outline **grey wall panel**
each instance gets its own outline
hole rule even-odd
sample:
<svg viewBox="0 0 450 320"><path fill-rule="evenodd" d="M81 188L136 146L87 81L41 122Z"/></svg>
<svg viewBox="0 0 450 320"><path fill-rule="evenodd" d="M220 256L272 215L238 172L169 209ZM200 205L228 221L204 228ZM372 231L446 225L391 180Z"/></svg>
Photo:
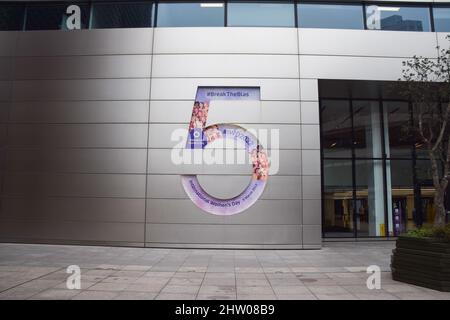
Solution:
<svg viewBox="0 0 450 320"><path fill-rule="evenodd" d="M221 199L229 199L237 196L243 192L247 188L250 183L251 179L251 168L248 175L198 175L197 178L199 182L203 189L207 191L211 196Z"/></svg>
<svg viewBox="0 0 450 320"><path fill-rule="evenodd" d="M19 32L0 32L0 56L11 56L15 55L16 50L17 38Z"/></svg>
<svg viewBox="0 0 450 320"><path fill-rule="evenodd" d="M145 197L145 175L107 174L61 174L25 173L21 174L7 173L4 178L4 195L53 196L92 197L111 197L134 198L141 198Z"/></svg>
<svg viewBox="0 0 450 320"><path fill-rule="evenodd" d="M66 32L54 31L20 32L11 55L17 50L14 73L10 73L10 61L0 64L4 79L13 81L0 81L0 99L10 108L7 155L3 164L5 171L3 185L0 239L23 239L54 242L69 240L85 243L92 241L144 244L144 233L149 245L212 244L219 247L230 245L302 245L302 211L309 208L303 199L320 199L320 175L313 160L319 149L318 138L318 103L304 103L318 100L317 78L300 80L299 70L298 31L294 28L160 28L150 29L113 29ZM261 141L268 150L273 162L279 156L278 171L269 177L265 191L259 200L245 212L229 217L211 215L196 207L182 188L179 174L198 173L200 182L212 195L223 197L238 193L249 181L251 168L249 164L236 167L221 165L193 167L173 164L170 157L174 142L169 139L174 128L187 129L197 86L253 86L261 88L261 102L225 104L217 101L211 104L209 122L236 123L251 129L275 129L280 131L280 143ZM313 154L302 153L302 148L312 150ZM310 218L309 225L317 226L316 220ZM151 57L153 44L156 55ZM4 47L0 43L0 57Z"/></svg>
<svg viewBox="0 0 450 320"><path fill-rule="evenodd" d="M211 195L222 199L231 198L239 195L248 185L250 182L251 176L250 174L245 176L228 176L206 175L199 175L198 179L202 187ZM271 176L268 180L264 191L260 199L301 199L301 176Z"/></svg>
<svg viewBox="0 0 450 320"><path fill-rule="evenodd" d="M104 222L128 222L141 223L145 221L145 199L96 198L89 198L39 197L4 197L2 200L2 210L0 214L0 219L7 220L18 220L37 221L41 220L52 221L81 221Z"/></svg>
<svg viewBox="0 0 450 320"><path fill-rule="evenodd" d="M184 124L189 123L191 116L195 97L191 97L191 100L177 101L150 101L150 123L180 123Z"/></svg>
<svg viewBox="0 0 450 320"><path fill-rule="evenodd" d="M170 175L158 174L156 175L148 175L147 180L147 198L155 198L178 199L183 199L188 198L183 188L181 183L181 179L180 175Z"/></svg>
<svg viewBox="0 0 450 320"><path fill-rule="evenodd" d="M95 55L118 54L152 54L152 43L153 29L149 28L135 29L104 29L82 30L67 32L62 32L58 30L52 31L44 31L20 32L18 39L17 55L22 56L46 56L69 55Z"/></svg>
<svg viewBox="0 0 450 320"><path fill-rule="evenodd" d="M306 245L313 245L320 246L322 242L321 232L321 228L322 229L320 225L304 225L302 229L303 237L303 244Z"/></svg>
<svg viewBox="0 0 450 320"><path fill-rule="evenodd" d="M319 102L317 101L302 101L301 104L301 123L304 124L320 124L319 113Z"/></svg>
<svg viewBox="0 0 450 320"><path fill-rule="evenodd" d="M221 123L260 124L264 123L295 124L300 123L300 110L298 102L288 101L212 101L210 104L206 126ZM193 101L151 101L151 112L150 121L153 123L179 123L186 127L191 117Z"/></svg>
<svg viewBox="0 0 450 320"><path fill-rule="evenodd" d="M303 200L303 211L302 209L303 217L302 224L305 225L319 225L321 224L322 216L321 204L321 200Z"/></svg>
<svg viewBox="0 0 450 320"><path fill-rule="evenodd" d="M10 104L9 102L0 102L0 123L6 123L8 120Z"/></svg>
<svg viewBox="0 0 450 320"><path fill-rule="evenodd" d="M172 153L179 155L183 154L184 149L150 149L148 155L148 173L153 174L239 174L249 174L251 171L251 163L241 164L229 164L225 165L221 164L205 164L207 163L195 164L192 160L191 164L172 162ZM271 173L283 175L301 175L301 152L298 150L271 150L268 154L270 160L274 161L271 168ZM275 162L279 157L278 167ZM275 172L276 168L279 171Z"/></svg>
<svg viewBox="0 0 450 320"><path fill-rule="evenodd" d="M267 225L263 226L257 225L237 225L239 226L225 227L225 243L247 244L300 244L302 241L300 226L296 225ZM241 238L238 238L240 234ZM241 236L245 235L245 237Z"/></svg>
<svg viewBox="0 0 450 320"><path fill-rule="evenodd" d="M181 183L181 177L178 175L149 175L147 179L147 197L155 199L189 199L184 190ZM202 186L208 193L213 194L229 193L234 195L238 194L247 186L251 178L251 174L238 176L234 175L227 176L223 175L199 175L198 178ZM280 176L276 175L269 177L265 190L260 199L301 199L301 176Z"/></svg>
<svg viewBox="0 0 450 320"><path fill-rule="evenodd" d="M34 242L50 240L57 242L59 240L73 240L77 242L89 241L116 242L144 242L144 225L141 223L123 223L101 222L81 222L69 221L65 222L55 221L20 221L0 220L0 239L18 239Z"/></svg>
<svg viewBox="0 0 450 320"><path fill-rule="evenodd" d="M218 77L225 78L229 77L236 78L298 78L298 64L297 55L225 55L221 54L207 55L203 54L199 55L189 54L191 55L169 55L155 55L153 61L153 72L152 76L156 78L161 77L194 77L198 78L207 77Z"/></svg>
<svg viewBox="0 0 450 320"><path fill-rule="evenodd" d="M152 199L147 202L147 222L154 223L183 224L181 223L192 224L257 224L261 225L282 224L301 224L301 219L302 206L300 200L260 200L243 213L231 216L212 215L205 212L196 207L189 199Z"/></svg>
<svg viewBox="0 0 450 320"><path fill-rule="evenodd" d="M7 172L54 172L77 173L114 173L145 174L146 170L147 153L145 149L46 149L10 149L7 154L5 163Z"/></svg>
<svg viewBox="0 0 450 320"><path fill-rule="evenodd" d="M184 53L242 53L265 54L298 54L297 39L297 30L290 28L229 28L202 28L200 33L200 28L156 28L155 33L154 54Z"/></svg>
<svg viewBox="0 0 450 320"><path fill-rule="evenodd" d="M265 143L262 143L265 149L275 148L286 149L301 149L300 136L300 125L288 124L244 124L236 123L237 125L249 130L253 130L253 132L262 137L268 135ZM188 123L184 124L151 124L149 127L149 148L172 148L180 144L180 139L176 140L173 138L180 137L179 135L171 136L178 130L185 130L187 135ZM272 136L275 139L271 139Z"/></svg>
<svg viewBox="0 0 450 320"><path fill-rule="evenodd" d="M13 93L13 97L15 101L49 101L72 100L145 100L149 98L150 79L87 79L85 80L21 80L15 82Z"/></svg>
<svg viewBox="0 0 450 320"><path fill-rule="evenodd" d="M315 55L338 55L384 57L411 57L415 55L433 58L437 57L436 42L436 35L430 32L382 32L375 30L355 30L333 29L313 29L303 28L299 30L300 54ZM420 46L416 45L420 42Z"/></svg>
<svg viewBox="0 0 450 320"><path fill-rule="evenodd" d="M316 200L321 199L321 180L320 175L315 175L317 176L303 176L302 179L302 185L303 199L307 199Z"/></svg>
<svg viewBox="0 0 450 320"><path fill-rule="evenodd" d="M224 242L224 228L222 225L184 224L146 224L146 241L149 243L155 242L160 243L183 243L187 244L192 243L209 243L220 244Z"/></svg>
<svg viewBox="0 0 450 320"><path fill-rule="evenodd" d="M302 101L318 101L319 97L318 90L318 80L316 79L300 79L300 97ZM303 74L303 68L302 71L301 76L304 77Z"/></svg>
<svg viewBox="0 0 450 320"><path fill-rule="evenodd" d="M302 153L302 174L305 175L320 175L321 173L321 165L320 150L303 150Z"/></svg>
<svg viewBox="0 0 450 320"><path fill-rule="evenodd" d="M149 224L147 227L147 242L199 244L197 243L210 244L269 244L273 243L280 244L297 244L301 243L301 227L294 225L273 226L268 225L263 227L260 225L224 225L220 226L216 225L174 224Z"/></svg>
<svg viewBox="0 0 450 320"><path fill-rule="evenodd" d="M0 101L2 102L6 101L10 101L12 96L12 81L0 80Z"/></svg>
<svg viewBox="0 0 450 320"><path fill-rule="evenodd" d="M10 122L27 122L50 123L126 123L130 122L135 123L146 123L148 120L149 101L134 101L127 100L123 101L43 101L35 102L31 101L23 102L12 102Z"/></svg>
<svg viewBox="0 0 450 320"><path fill-rule="evenodd" d="M198 86L224 86L228 87L249 86L261 87L261 99L275 101L296 101L300 99L299 86L299 80L295 79L247 79L229 78L225 79L213 78L174 78L168 79L160 78L152 79L152 100L193 100Z"/></svg>
<svg viewBox="0 0 450 320"><path fill-rule="evenodd" d="M319 125L302 125L301 128L301 137L302 145L303 149L320 149L320 129Z"/></svg>
<svg viewBox="0 0 450 320"><path fill-rule="evenodd" d="M15 79L70 79L107 78L149 78L151 69L151 55L111 55L107 56L72 56L50 57L17 57L15 60ZM2 67L2 62L0 58L0 70Z"/></svg>
<svg viewBox="0 0 450 320"><path fill-rule="evenodd" d="M90 147L125 148L145 148L147 143L147 125L143 124L43 124L11 124L9 128L8 145L18 147L34 147L38 146L55 147Z"/></svg>
<svg viewBox="0 0 450 320"><path fill-rule="evenodd" d="M7 136L7 125L3 123L0 123L0 146L5 146L7 141L6 134Z"/></svg>
<svg viewBox="0 0 450 320"><path fill-rule="evenodd" d="M393 58L346 56L300 56L300 68L302 71L301 76L306 78L331 79L372 80L380 80L395 81L401 77L402 63L406 58Z"/></svg>
<svg viewBox="0 0 450 320"><path fill-rule="evenodd" d="M268 178L267 184L261 199L302 199L301 182L301 176L272 176Z"/></svg>
<svg viewBox="0 0 450 320"><path fill-rule="evenodd" d="M1 57L0 55L0 80L8 80L12 79L13 76L14 60L12 57Z"/></svg>
<svg viewBox="0 0 450 320"><path fill-rule="evenodd" d="M224 217L224 224L241 224L252 225L252 224L259 225L296 225L301 224L302 209L301 200L288 200L260 200L249 209L249 214L245 213Z"/></svg>
<svg viewBox="0 0 450 320"><path fill-rule="evenodd" d="M244 109L238 113L228 112L225 114L221 115L220 123L228 123L232 122L245 123L278 123L282 124L287 123L295 124L300 123L300 107L299 102L289 101L261 101L259 110L256 114L251 110L254 113L247 115ZM193 104L193 100L187 100L183 101L152 101L150 111L150 123L180 123L184 124L190 120ZM211 103L210 111L215 104Z"/></svg>

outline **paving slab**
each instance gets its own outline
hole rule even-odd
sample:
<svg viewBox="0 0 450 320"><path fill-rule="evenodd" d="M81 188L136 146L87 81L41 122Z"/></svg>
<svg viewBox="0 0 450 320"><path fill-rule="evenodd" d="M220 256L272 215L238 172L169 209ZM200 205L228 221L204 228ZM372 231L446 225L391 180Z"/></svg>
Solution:
<svg viewBox="0 0 450 320"><path fill-rule="evenodd" d="M393 280L389 268L391 252L394 246L393 241L374 241L370 242L339 242L325 243L322 250L245 250L173 249L108 247L26 244L0 244L0 299L53 299L57 300L74 299L124 299L147 300L157 299L208 300L218 299L267 300L278 299L297 300L333 299L372 300L379 299L388 300L441 299L450 300L450 294L403 283ZM366 270L369 265L378 265L381 269L381 289L368 290L366 283L368 276ZM69 275L66 271L69 265L78 265L81 269L81 289L68 290L66 282Z"/></svg>

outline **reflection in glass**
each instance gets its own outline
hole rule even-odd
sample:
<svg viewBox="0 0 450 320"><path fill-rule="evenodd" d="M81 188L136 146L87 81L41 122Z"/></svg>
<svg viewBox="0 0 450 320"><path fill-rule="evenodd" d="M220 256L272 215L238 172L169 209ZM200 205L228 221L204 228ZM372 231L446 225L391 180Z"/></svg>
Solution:
<svg viewBox="0 0 450 320"><path fill-rule="evenodd" d="M350 103L346 100L322 100L321 105L321 119L322 141L322 149L325 157L351 157L352 139L352 123L350 111Z"/></svg>
<svg viewBox="0 0 450 320"><path fill-rule="evenodd" d="M450 30L450 7L434 7L433 9L434 27L436 32L449 32Z"/></svg>
<svg viewBox="0 0 450 320"><path fill-rule="evenodd" d="M327 237L354 237L353 208L353 203L352 199L353 195L352 172L352 159L347 160L323 160L323 179L324 183L323 207L324 222L323 231Z"/></svg>
<svg viewBox="0 0 450 320"><path fill-rule="evenodd" d="M0 5L0 30L7 31L22 30L23 26L24 12L24 6L20 5Z"/></svg>
<svg viewBox="0 0 450 320"><path fill-rule="evenodd" d="M407 102L391 101L383 101L384 123L388 128L384 130L386 150L386 156L394 158L412 158L412 147L413 143L411 138L412 132L410 127L411 125L411 115L409 110L409 106Z"/></svg>
<svg viewBox="0 0 450 320"><path fill-rule="evenodd" d="M366 7L366 18L367 28L373 30L385 30L408 31L430 31L431 29L429 7L425 6L415 6L393 5L370 5Z"/></svg>
<svg viewBox="0 0 450 320"><path fill-rule="evenodd" d="M298 23L299 27L310 28L325 28L348 29L364 29L363 18L363 12L362 5L354 4L356 5L342 5L302 3L298 3Z"/></svg>
<svg viewBox="0 0 450 320"><path fill-rule="evenodd" d="M25 30L63 30L67 29L66 22L68 16L72 15L73 13L67 14L67 9L71 4L50 4L46 5L28 5L26 11L26 23ZM81 21L81 28L83 29L88 27L89 15L89 6L86 4L79 4L75 4L80 7Z"/></svg>
<svg viewBox="0 0 450 320"><path fill-rule="evenodd" d="M412 160L387 160L387 172L391 174L387 176L388 182L388 186L391 185L391 208L389 208L389 235L393 236L397 236L401 233L414 228L415 226L415 219L417 218L414 192L413 173L413 164Z"/></svg>
<svg viewBox="0 0 450 320"><path fill-rule="evenodd" d="M379 109L379 105L378 101L372 101L354 100L353 105L354 140L353 144L355 149L355 157L376 158L382 158L382 127Z"/></svg>
<svg viewBox="0 0 450 320"><path fill-rule="evenodd" d="M421 215L419 215L419 225L429 226L433 224L435 216L436 210L434 203L435 187L434 189L432 178L432 172L430 166L430 160L416 160L416 164L415 169L417 180L420 203L419 208L420 206Z"/></svg>
<svg viewBox="0 0 450 320"><path fill-rule="evenodd" d="M254 2L256 3L228 2L227 22L228 26L236 26L243 27L241 26L256 27L295 27L295 11L293 3L270 3L264 2L260 3Z"/></svg>
<svg viewBox="0 0 450 320"><path fill-rule="evenodd" d="M215 3L204 3L197 2L193 3L159 3L158 8L157 27L223 27L225 23L225 19L224 4L219 2Z"/></svg>
<svg viewBox="0 0 450 320"><path fill-rule="evenodd" d="M124 3L94 3L93 8L91 26L93 28L143 28L152 26L152 10L153 4L150 2L128 2Z"/></svg>
<svg viewBox="0 0 450 320"><path fill-rule="evenodd" d="M355 206L355 215L357 234L359 237L370 236L368 237L382 236L386 236L385 211L384 177L383 172L383 162L380 160L356 160L355 165L356 197Z"/></svg>

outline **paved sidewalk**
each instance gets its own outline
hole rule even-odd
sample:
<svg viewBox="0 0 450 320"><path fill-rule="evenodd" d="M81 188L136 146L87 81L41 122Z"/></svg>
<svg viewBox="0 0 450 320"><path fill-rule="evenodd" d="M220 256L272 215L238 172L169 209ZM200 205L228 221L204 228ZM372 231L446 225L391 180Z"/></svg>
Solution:
<svg viewBox="0 0 450 320"><path fill-rule="evenodd" d="M133 248L12 244L0 244L0 299L450 299L450 294L396 282L391 279L389 264L393 242L379 241L363 243L326 243L322 250L225 250ZM379 265L382 271L381 290L368 290L366 286L366 268L370 265ZM66 268L70 265L79 265L81 269L81 290L66 289Z"/></svg>

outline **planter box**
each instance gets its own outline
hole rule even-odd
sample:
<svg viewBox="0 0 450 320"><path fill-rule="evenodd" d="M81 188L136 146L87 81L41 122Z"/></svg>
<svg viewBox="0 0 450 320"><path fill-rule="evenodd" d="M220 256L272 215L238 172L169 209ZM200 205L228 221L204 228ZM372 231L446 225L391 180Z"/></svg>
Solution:
<svg viewBox="0 0 450 320"><path fill-rule="evenodd" d="M396 246L391 257L391 262L392 278L395 280L442 291L450 292L450 243L440 242L438 240L429 238L417 238L404 236L400 236L396 242Z"/></svg>

